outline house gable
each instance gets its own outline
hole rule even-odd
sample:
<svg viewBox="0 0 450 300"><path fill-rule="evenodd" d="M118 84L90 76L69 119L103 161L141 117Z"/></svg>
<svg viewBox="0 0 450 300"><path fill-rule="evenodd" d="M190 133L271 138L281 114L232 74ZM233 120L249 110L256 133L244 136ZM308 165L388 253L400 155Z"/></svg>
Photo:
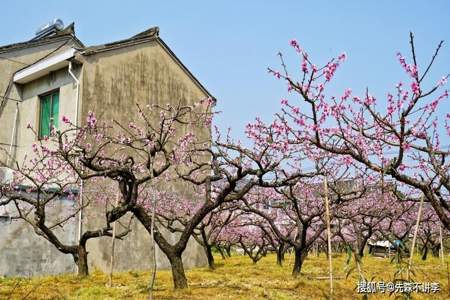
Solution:
<svg viewBox="0 0 450 300"><path fill-rule="evenodd" d="M82 103L83 109L81 115L85 115L89 109L98 113L99 117L107 120L118 119L125 121L125 116L129 117L136 113L136 104L144 105L151 104L165 105L169 103L173 104L180 103L189 105L212 96L188 70L160 38L154 34L148 35L143 35L104 46L89 47L76 58L83 62Z"/></svg>

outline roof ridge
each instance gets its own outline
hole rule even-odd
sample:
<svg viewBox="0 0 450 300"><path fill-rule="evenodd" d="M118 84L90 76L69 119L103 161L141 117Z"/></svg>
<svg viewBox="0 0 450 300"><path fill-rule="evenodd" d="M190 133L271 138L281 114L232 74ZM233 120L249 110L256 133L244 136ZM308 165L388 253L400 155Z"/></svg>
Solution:
<svg viewBox="0 0 450 300"><path fill-rule="evenodd" d="M155 26L148 29L133 36L129 38L119 40L107 43L95 45L90 46L86 47L82 53L84 55L90 55L95 53L109 50L118 47L122 47L131 44L143 41L150 40L154 39L159 37L159 27Z"/></svg>
<svg viewBox="0 0 450 300"><path fill-rule="evenodd" d="M131 37L132 38L136 38L146 36L159 36L159 28L158 26L154 26L149 28L148 29L141 32Z"/></svg>
<svg viewBox="0 0 450 300"><path fill-rule="evenodd" d="M27 41L14 43L6 45L0 46L0 53L3 53L9 51L23 48L36 45L45 44L54 41L63 40L67 38L71 38L75 40L78 44L84 48L83 43L76 37L75 32L75 27L74 21L63 29L59 31L55 34L50 36L45 36L41 38L37 39L32 39Z"/></svg>

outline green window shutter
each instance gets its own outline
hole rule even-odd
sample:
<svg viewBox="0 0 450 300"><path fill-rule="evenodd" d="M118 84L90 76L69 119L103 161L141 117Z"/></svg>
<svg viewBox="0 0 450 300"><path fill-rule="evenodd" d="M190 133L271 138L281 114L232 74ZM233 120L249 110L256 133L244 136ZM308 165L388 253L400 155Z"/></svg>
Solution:
<svg viewBox="0 0 450 300"><path fill-rule="evenodd" d="M40 115L39 134L40 138L47 136L49 136L53 127L58 129L59 123L59 90L57 92L40 97Z"/></svg>
<svg viewBox="0 0 450 300"><path fill-rule="evenodd" d="M40 137L48 136L50 133L50 128L51 108L51 95L48 95L41 98L40 113L40 124L39 133Z"/></svg>
<svg viewBox="0 0 450 300"><path fill-rule="evenodd" d="M58 129L59 121L59 92L55 92L57 93L52 94L52 116L51 114L52 120L52 126L53 126L57 129Z"/></svg>

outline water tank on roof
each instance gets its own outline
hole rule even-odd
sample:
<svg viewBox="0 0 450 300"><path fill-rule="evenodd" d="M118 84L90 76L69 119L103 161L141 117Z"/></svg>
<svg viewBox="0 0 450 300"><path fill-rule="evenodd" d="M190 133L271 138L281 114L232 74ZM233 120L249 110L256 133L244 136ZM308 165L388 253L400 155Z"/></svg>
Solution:
<svg viewBox="0 0 450 300"><path fill-rule="evenodd" d="M47 36L48 35L56 32L57 31L61 30L64 28L64 24L62 20L57 18L55 18L55 19L40 27L38 29L36 32L36 34L35 38Z"/></svg>

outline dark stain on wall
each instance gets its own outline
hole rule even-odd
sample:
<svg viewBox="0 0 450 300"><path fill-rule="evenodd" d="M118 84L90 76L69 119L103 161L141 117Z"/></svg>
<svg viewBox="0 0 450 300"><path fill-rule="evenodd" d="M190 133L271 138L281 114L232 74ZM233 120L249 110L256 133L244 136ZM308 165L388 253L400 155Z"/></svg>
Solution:
<svg viewBox="0 0 450 300"><path fill-rule="evenodd" d="M200 93L193 90L193 87L189 88L178 73L173 71L173 66L167 65L170 61L159 54L151 56L142 51L126 59L121 58L114 62L102 63L102 60L97 60L94 68L94 72L85 72L84 78L83 101L87 110L83 112L84 116L88 109L95 111L99 117L104 120L118 119L124 121L132 119L136 112L136 102L140 105L155 104L164 105L168 103L180 103L184 105L197 101L201 99Z"/></svg>

